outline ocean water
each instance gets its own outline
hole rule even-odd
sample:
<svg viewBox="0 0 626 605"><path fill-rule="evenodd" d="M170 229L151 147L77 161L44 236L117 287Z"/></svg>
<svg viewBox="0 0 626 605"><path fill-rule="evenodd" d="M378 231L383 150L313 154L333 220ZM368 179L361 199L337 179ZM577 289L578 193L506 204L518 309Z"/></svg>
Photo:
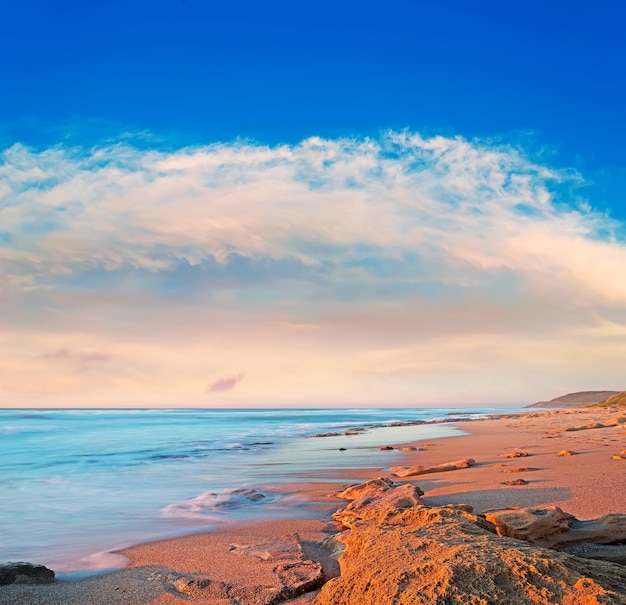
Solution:
<svg viewBox="0 0 626 605"><path fill-rule="evenodd" d="M379 446L459 434L459 430L448 423L409 425L403 423L468 417L472 414L486 414L494 410L372 409L105 409L28 410L0 409L0 561L27 561L44 564L60 572L116 567L120 562L111 550L154 539L200 531L232 520L291 516L310 517L320 512L292 495L280 491L280 483L305 480L307 471L316 471L316 479L333 478L333 469L380 467L381 463L393 465L400 454L388 451L382 459ZM340 432L339 436L313 438L314 434ZM354 435L342 435L347 429L366 429Z"/></svg>

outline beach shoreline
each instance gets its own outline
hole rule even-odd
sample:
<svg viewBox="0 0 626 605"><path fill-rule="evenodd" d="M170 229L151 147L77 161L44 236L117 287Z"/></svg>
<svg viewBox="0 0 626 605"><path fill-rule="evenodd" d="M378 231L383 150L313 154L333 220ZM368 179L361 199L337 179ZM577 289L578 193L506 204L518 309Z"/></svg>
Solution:
<svg viewBox="0 0 626 605"><path fill-rule="evenodd" d="M342 469L331 482L316 482L315 471L303 481L275 486L306 499L318 514L305 519L277 519L229 524L223 528L134 546L119 552L130 560L127 568L104 575L45 586L7 585L0 593L0 605L33 603L76 605L84 603L149 603L155 605L171 605L190 598L199 603L221 604L215 596L178 594L162 581L163 574L204 575L212 581L233 585L239 581L267 583L266 571L258 557L234 555L243 545L266 542L297 534L304 555L322 566L325 580L338 573L337 561L319 545L326 538L340 530L331 518L332 512L346 503L335 495L354 481L388 477L398 484L411 483L424 491L423 502L428 506L469 504L478 515L495 509L558 506L580 519L593 519L609 513L626 513L626 488L623 483L626 459L614 458L626 449L626 425L616 420L624 413L616 409L583 408L555 410L530 410L526 413L495 413L487 419L457 420L453 424L467 434L422 441L381 444L379 454L380 468ZM401 478L389 472L390 460L397 467L432 467L462 459L472 459L476 462L468 468ZM316 593L312 590L299 597L284 599L284 603L311 603ZM516 485L508 484L520 479L524 482Z"/></svg>

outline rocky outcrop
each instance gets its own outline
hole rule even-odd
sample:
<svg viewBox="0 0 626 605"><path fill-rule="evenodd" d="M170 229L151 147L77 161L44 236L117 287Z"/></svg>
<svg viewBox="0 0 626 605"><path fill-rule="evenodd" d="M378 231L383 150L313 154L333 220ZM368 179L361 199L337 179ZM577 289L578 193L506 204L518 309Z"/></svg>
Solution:
<svg viewBox="0 0 626 605"><path fill-rule="evenodd" d="M48 568L42 565L35 565L31 563L23 562L7 562L0 564L0 585L19 584L48 584L54 582L55 572Z"/></svg>
<svg viewBox="0 0 626 605"><path fill-rule="evenodd" d="M399 466L389 468L390 472L397 476L402 478L434 473L451 471L470 467L475 465L475 460L471 458L460 460L453 462L445 463L429 467L425 466L417 466L407 467Z"/></svg>
<svg viewBox="0 0 626 605"><path fill-rule="evenodd" d="M540 546L552 548L560 548L566 545L575 544L584 542L598 544L616 544L626 542L626 514L609 514L597 519L585 521L581 521L556 506L551 506L541 509L522 509L499 511L486 514L486 518L494 524L499 535L511 537L527 541Z"/></svg>
<svg viewBox="0 0 626 605"><path fill-rule="evenodd" d="M394 492L406 492L408 485L393 486L385 485L377 496L369 489L368 504L360 506L360 514L335 517L350 530L337 535L334 540L344 549L339 558L342 575L327 582L314 602L315 605L487 605L493 603L505 605L626 605L626 568L614 563L586 559L547 549L516 539L499 535L490 521L455 507L426 507L417 496L412 505L402 497L394 497ZM568 528L571 516L561 512L560 519Z"/></svg>

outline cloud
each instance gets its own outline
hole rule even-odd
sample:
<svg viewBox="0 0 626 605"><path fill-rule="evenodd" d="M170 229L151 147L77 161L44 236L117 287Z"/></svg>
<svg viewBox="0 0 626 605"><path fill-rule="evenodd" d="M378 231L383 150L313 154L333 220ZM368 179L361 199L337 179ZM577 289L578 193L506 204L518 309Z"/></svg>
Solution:
<svg viewBox="0 0 626 605"><path fill-rule="evenodd" d="M85 365L93 363L99 363L111 361L111 356L95 351L73 351L66 347L62 347L53 351L42 353L40 358L51 360L68 360L80 363Z"/></svg>
<svg viewBox="0 0 626 605"><path fill-rule="evenodd" d="M221 378L210 384L208 388L208 392L218 392L229 391L234 389L238 383L242 381L244 377L244 373L239 373L239 374L228 377Z"/></svg>
<svg viewBox="0 0 626 605"><path fill-rule="evenodd" d="M8 270L6 279L40 285L52 276L69 277L95 271L114 272L143 271L148 275L176 271L182 266L219 269L247 263L253 272L260 266L291 264L306 273L339 276L339 272L359 271L374 280L374 266L386 263L405 280L420 280L419 270L428 271L427 279L463 284L503 272L514 272L535 287L549 288L555 277L570 291L624 301L626 284L605 282L626 261L626 247L615 239L616 224L583 204L568 206L560 198L580 177L534 164L517 150L453 138L425 138L409 133L390 133L379 140L334 140L310 139L293 146L267 147L242 143L183 149L175 152L144 151L123 144L88 150L58 148L38 153L17 145L5 151L0 172L6 188L0 223L9 240L0 240L0 258Z"/></svg>
<svg viewBox="0 0 626 605"><path fill-rule="evenodd" d="M457 398L475 388L475 400L502 401L512 384L524 392L564 383L568 374L602 388L619 375L626 348L626 247L623 224L596 210L579 195L585 179L579 174L542 165L516 147L454 137L424 137L412 132L390 132L378 138L314 139L275 147L239 142L169 150L133 146L127 141L88 149L61 146L39 151L16 144L0 153L0 351L7 362L0 371L0 396L17 397L100 397L103 401L204 403L207 376L220 376L224 367L254 367L243 388L228 396L240 403L308 402L399 402L440 400L442 389ZM217 379L207 391L233 390L244 375ZM70 372L77 363L89 366L89 377ZM583 371L580 358L593 360Z"/></svg>

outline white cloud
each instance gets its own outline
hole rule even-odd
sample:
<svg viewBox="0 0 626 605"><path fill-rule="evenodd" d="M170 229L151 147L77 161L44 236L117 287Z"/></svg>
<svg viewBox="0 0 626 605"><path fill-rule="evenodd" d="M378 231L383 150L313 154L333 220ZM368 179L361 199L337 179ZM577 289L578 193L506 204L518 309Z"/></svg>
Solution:
<svg viewBox="0 0 626 605"><path fill-rule="evenodd" d="M384 380L379 397L410 388L409 374L430 385L450 386L477 363L475 352L494 342L477 375L501 371L514 376L514 363L541 372L530 360L539 351L559 351L556 375L576 365L571 354L562 351L588 333L596 369L605 362L606 326L613 326L618 342L625 345L626 245L618 236L621 225L569 195L582 177L535 163L517 149L458 138L425 138L413 133L389 133L379 139L309 139L297 145L270 147L241 142L164 151L117 144L88 150L62 147L38 152L16 145L3 152L0 165L0 323L7 337L0 353L20 352L0 377L0 391L20 394L18 375L37 374L32 393L50 393L52 383L80 393L139 393L146 384L170 395L179 392L192 399L206 392L206 376L231 376L233 366L250 368L232 396L245 403L259 389L270 399L302 392L330 401L335 393L371 393L381 373L397 379L395 390ZM96 351L110 361L98 364L65 365L66 378L51 375L49 351ZM283 355L293 359L293 368L273 371ZM528 364L518 361L517 342ZM364 390L356 386L366 375Z"/></svg>

